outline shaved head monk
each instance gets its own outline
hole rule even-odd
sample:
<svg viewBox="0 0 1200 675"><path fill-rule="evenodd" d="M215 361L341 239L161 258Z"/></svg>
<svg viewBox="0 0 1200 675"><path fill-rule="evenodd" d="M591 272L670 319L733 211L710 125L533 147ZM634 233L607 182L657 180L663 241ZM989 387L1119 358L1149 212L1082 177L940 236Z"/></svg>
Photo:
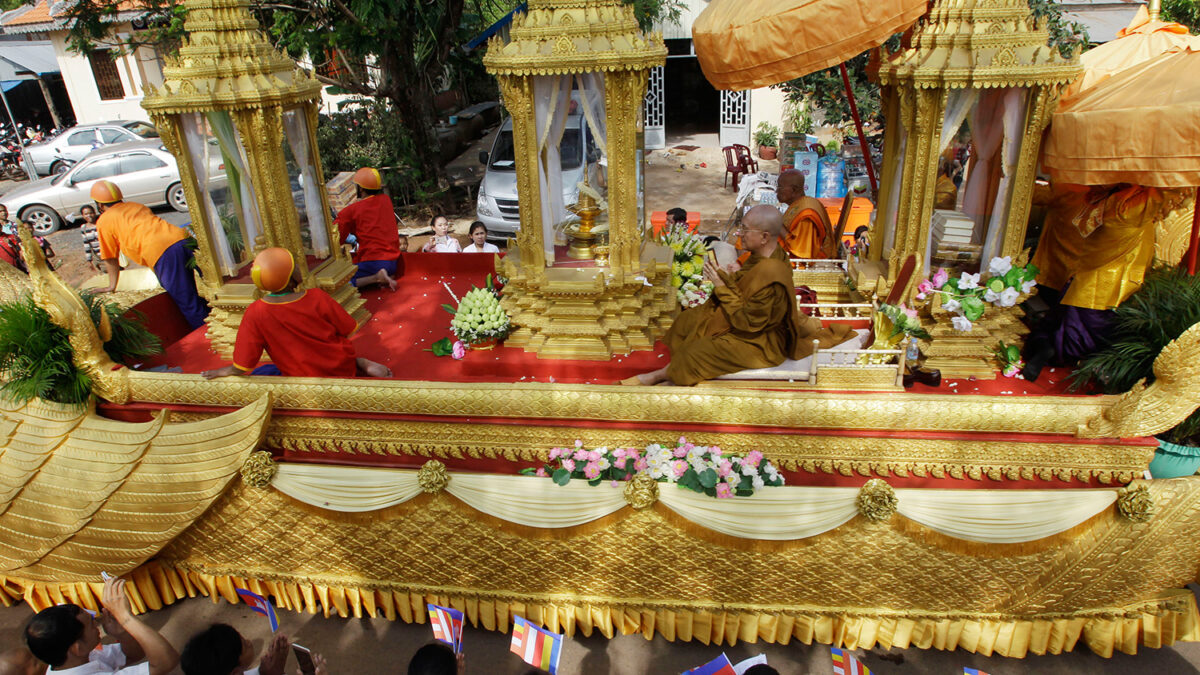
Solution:
<svg viewBox="0 0 1200 675"><path fill-rule="evenodd" d="M818 320L797 311L791 268L787 262L772 257L784 228L781 215L775 206L759 205L745 213L740 233L743 246L752 253L740 270L732 274L723 271L710 259L705 260L703 276L714 284L713 293L703 305L682 312L665 337L672 356L666 367L627 379L621 383L650 385L667 382L679 385L690 385L725 374L748 369L778 366L788 358L799 359L811 354L815 338L823 349L844 342L853 332L845 323L824 328Z"/></svg>
<svg viewBox="0 0 1200 675"><path fill-rule="evenodd" d="M824 205L818 200L805 195L805 179L802 171L790 169L780 173L777 184L777 196L779 201L788 205L788 209L782 218L787 231L782 245L790 257L809 259L835 258L839 234L835 233Z"/></svg>

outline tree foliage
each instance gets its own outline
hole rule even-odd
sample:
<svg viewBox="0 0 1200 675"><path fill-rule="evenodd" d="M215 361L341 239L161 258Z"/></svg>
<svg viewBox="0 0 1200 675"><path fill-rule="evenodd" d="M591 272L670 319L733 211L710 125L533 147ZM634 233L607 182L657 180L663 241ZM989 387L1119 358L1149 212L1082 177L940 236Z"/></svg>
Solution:
<svg viewBox="0 0 1200 675"><path fill-rule="evenodd" d="M1160 18L1165 21L1177 22L1188 27L1192 34L1200 33L1200 4L1195 0L1162 0Z"/></svg>

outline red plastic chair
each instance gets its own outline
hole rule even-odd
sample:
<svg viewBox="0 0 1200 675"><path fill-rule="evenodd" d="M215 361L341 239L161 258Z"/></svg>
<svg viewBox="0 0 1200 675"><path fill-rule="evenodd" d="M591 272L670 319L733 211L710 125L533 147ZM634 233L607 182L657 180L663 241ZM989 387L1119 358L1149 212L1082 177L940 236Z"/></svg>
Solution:
<svg viewBox="0 0 1200 675"><path fill-rule="evenodd" d="M733 186L736 192L739 188L740 176L747 171L740 161L734 146L724 146L723 148L726 164L726 169L725 178L723 182L723 187L727 186L729 175L733 174Z"/></svg>
<svg viewBox="0 0 1200 675"><path fill-rule="evenodd" d="M734 144L733 146L744 173L757 173L759 169L757 162L750 153L750 148L744 145Z"/></svg>

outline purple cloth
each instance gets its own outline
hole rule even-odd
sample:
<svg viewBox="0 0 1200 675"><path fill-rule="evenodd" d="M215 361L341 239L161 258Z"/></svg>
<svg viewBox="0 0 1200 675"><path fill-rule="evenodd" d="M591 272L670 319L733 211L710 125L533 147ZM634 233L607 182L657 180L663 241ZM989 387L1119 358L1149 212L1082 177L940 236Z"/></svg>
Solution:
<svg viewBox="0 0 1200 675"><path fill-rule="evenodd" d="M394 278L397 270L397 260L364 261L357 263L357 271L352 280L352 282L365 277L369 277L377 274L380 269L386 270L390 276Z"/></svg>
<svg viewBox="0 0 1200 675"><path fill-rule="evenodd" d="M1051 338L1057 354L1057 361L1064 364L1074 364L1079 360L1096 352L1105 346L1107 336L1113 321L1114 312L1110 310L1087 309L1069 305L1060 305L1057 311L1061 313L1061 319Z"/></svg>
<svg viewBox="0 0 1200 675"><path fill-rule="evenodd" d="M193 270L189 264L193 257L193 253L188 247L185 240L180 240L168 247L162 254L154 266L154 272L160 283L176 304L193 330L202 326L209 312L209 308L203 299L197 293Z"/></svg>

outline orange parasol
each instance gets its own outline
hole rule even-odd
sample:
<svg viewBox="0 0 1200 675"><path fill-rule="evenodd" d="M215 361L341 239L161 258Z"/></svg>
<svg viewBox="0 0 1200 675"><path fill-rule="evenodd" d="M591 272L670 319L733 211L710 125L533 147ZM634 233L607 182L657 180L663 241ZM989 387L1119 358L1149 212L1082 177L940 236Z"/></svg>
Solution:
<svg viewBox="0 0 1200 675"><path fill-rule="evenodd" d="M712 0L693 24L693 42L700 65L707 79L718 89L741 90L776 84L839 64L862 52L880 45L891 35L904 30L927 11L926 0L756 0Z"/></svg>
<svg viewBox="0 0 1200 675"><path fill-rule="evenodd" d="M1163 55L1127 69L1063 100L1052 117L1050 129L1044 146L1043 165L1054 181L1086 185L1131 184L1167 188L1200 187L1200 78L1180 74L1200 72L1200 52L1184 51ZM1195 271L1200 213L1198 208L1188 259L1189 271Z"/></svg>
<svg viewBox="0 0 1200 675"><path fill-rule="evenodd" d="M1104 79L1163 54L1188 50L1200 52L1200 37L1190 35L1187 26L1177 23L1152 20L1144 5L1138 11L1128 27L1118 32L1116 39L1086 52L1079 58L1085 72L1067 90L1068 95L1075 94L1096 84Z"/></svg>

